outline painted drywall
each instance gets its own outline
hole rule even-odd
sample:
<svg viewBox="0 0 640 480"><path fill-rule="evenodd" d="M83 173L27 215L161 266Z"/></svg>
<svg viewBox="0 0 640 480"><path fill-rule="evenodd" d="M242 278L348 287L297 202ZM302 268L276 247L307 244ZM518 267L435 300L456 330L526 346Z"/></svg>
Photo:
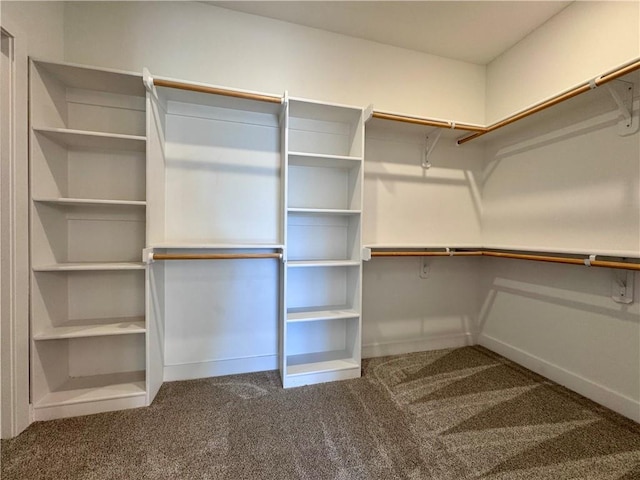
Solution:
<svg viewBox="0 0 640 480"><path fill-rule="evenodd" d="M491 123L608 71L632 60L640 57L640 1L614 1L584 2L573 3L493 61L487 66L486 121Z"/></svg>
<svg viewBox="0 0 640 480"><path fill-rule="evenodd" d="M486 146L485 172L482 186L483 242L486 246L523 249L640 256L640 132L618 126L622 118L607 90L603 88L592 91L504 130ZM611 296L616 281L626 282L626 273L615 270L484 258L482 268L481 301L483 305L479 321L478 343L637 421L640 420L640 309L639 275L635 273L635 296L632 304L615 303ZM623 79L636 85L635 116L640 115L640 77L637 73ZM624 91L630 83L612 82L611 87Z"/></svg>
<svg viewBox="0 0 640 480"><path fill-rule="evenodd" d="M483 259L481 298L483 306L480 314L478 343L519 363L575 391L635 420L640 422L640 275L635 274L634 303L628 305L614 302L611 297L611 290L616 272L612 270L501 259Z"/></svg>
<svg viewBox="0 0 640 480"><path fill-rule="evenodd" d="M472 144L460 149L455 143L456 132L445 132L439 139L428 160L432 166L427 169L422 166L426 147L436 142L434 129L373 119L366 125L364 177L363 244L371 246L430 246L452 247L463 244L477 247L481 242L481 221L480 186L482 175L483 145ZM470 344L478 309L477 298L479 266L478 259L427 259L428 273L421 278L422 258L375 258L365 263L363 273L363 356L376 356L463 346Z"/></svg>
<svg viewBox="0 0 640 480"><path fill-rule="evenodd" d="M65 55L66 61L136 71L148 66L152 74L278 94L287 89L292 96L363 106L373 103L377 109L477 123L484 123L484 67L274 20L232 11L196 2L68 2L65 8Z"/></svg>
<svg viewBox="0 0 640 480"><path fill-rule="evenodd" d="M416 257L394 258L376 257L364 263L362 345L363 358L422 351L460 347L472 344L479 310L478 290L481 258L427 258L428 273L421 278L422 258Z"/></svg>
<svg viewBox="0 0 640 480"><path fill-rule="evenodd" d="M57 61L62 61L64 54L63 36L64 14L64 2L44 2L6 1L0 2L0 13L3 26L7 26L9 30L14 27L25 36L27 54L34 57Z"/></svg>

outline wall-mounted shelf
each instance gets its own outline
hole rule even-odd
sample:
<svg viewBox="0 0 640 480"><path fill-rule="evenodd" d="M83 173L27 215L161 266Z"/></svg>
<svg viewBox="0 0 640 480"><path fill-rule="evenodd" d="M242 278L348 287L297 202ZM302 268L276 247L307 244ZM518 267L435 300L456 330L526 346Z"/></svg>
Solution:
<svg viewBox="0 0 640 480"><path fill-rule="evenodd" d="M133 397L141 397L142 402L146 394L145 385L145 371L140 371L71 378L56 390L49 393L35 404L35 408L42 408L110 400Z"/></svg>
<svg viewBox="0 0 640 480"><path fill-rule="evenodd" d="M356 318L361 314L359 312L353 309L345 308L344 306L333 309L327 309L326 307L316 308L293 308L288 310L287 315L287 323L320 321Z"/></svg>
<svg viewBox="0 0 640 480"><path fill-rule="evenodd" d="M340 267L361 266L361 261L343 260L297 260L295 261L288 261L287 263L288 267L293 268L304 268L327 267Z"/></svg>
<svg viewBox="0 0 640 480"><path fill-rule="evenodd" d="M38 128L34 127L33 129L36 134L42 135L62 146L73 148L81 148L105 150L119 150L140 152L144 152L146 148L146 137L141 136L89 131L61 128Z"/></svg>
<svg viewBox="0 0 640 480"><path fill-rule="evenodd" d="M47 340L53 340L69 338L83 338L87 337L138 334L146 333L144 317L131 317L129 318L114 318L88 319L68 321L62 325L43 329L33 335L34 340L38 341Z"/></svg>
<svg viewBox="0 0 640 480"><path fill-rule="evenodd" d="M106 262L102 263L87 262L83 263L70 263L35 266L33 268L33 272L51 272L74 271L109 271L132 270L145 270L145 264L141 262Z"/></svg>
<svg viewBox="0 0 640 480"><path fill-rule="evenodd" d="M122 200L94 199L70 198L33 198L34 202L58 205L81 206L112 206L135 207L142 207L146 206L146 201Z"/></svg>

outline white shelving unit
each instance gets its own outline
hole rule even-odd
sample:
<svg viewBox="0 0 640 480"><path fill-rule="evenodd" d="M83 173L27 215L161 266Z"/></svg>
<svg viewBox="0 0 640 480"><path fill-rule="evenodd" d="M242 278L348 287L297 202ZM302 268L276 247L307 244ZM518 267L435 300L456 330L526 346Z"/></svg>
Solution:
<svg viewBox="0 0 640 480"><path fill-rule="evenodd" d="M31 135L30 149L31 229L31 317L32 321L31 392L35 420L41 420L141 406L148 404L145 370L145 266L140 261L140 254L146 243L146 117L145 92L141 76L130 73L33 60L30 72L30 113Z"/></svg>
<svg viewBox="0 0 640 480"><path fill-rule="evenodd" d="M325 104L299 99L288 99L285 139L283 148L286 159L286 206L285 210L287 267L283 286L286 308L282 315L281 336L281 375L284 388L329 381L360 377L361 297L362 272L361 223L364 139L363 112L361 108Z"/></svg>

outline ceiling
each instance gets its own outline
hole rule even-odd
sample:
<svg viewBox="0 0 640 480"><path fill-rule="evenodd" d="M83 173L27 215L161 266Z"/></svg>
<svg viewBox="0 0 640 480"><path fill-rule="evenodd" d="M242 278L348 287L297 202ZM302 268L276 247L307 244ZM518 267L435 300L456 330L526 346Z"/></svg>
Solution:
<svg viewBox="0 0 640 480"><path fill-rule="evenodd" d="M205 3L233 10L262 16L418 51L482 65L486 64L514 45L553 16L569 5L571 1L217 1Z"/></svg>

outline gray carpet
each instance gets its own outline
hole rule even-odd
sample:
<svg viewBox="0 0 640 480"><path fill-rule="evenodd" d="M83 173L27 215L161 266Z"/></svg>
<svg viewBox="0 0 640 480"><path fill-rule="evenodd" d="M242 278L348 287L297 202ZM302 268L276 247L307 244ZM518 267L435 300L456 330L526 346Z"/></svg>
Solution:
<svg viewBox="0 0 640 480"><path fill-rule="evenodd" d="M472 479L513 480L521 479L640 480L640 426L558 386L478 346L366 360L362 379L282 390L276 371L165 384L151 407L34 424L16 439L2 442L2 479L124 479L270 479L336 479L340 480L409 479L460 480Z"/></svg>

